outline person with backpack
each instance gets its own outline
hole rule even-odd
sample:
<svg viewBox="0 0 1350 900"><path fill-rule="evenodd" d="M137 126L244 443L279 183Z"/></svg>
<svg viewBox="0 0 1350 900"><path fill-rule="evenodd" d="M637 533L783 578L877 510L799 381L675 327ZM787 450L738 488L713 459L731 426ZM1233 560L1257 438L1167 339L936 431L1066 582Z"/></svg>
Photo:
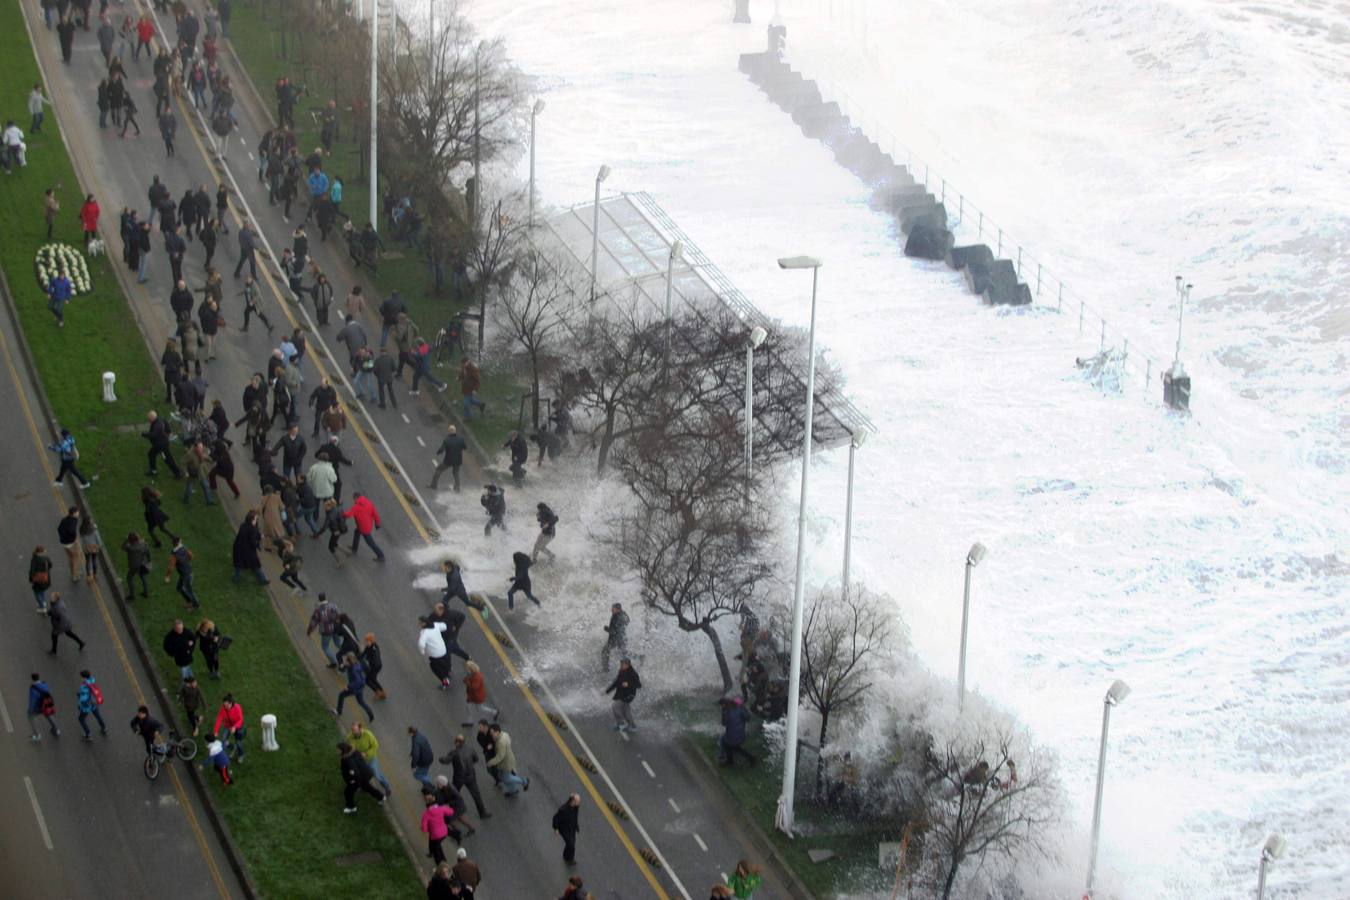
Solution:
<svg viewBox="0 0 1350 900"><path fill-rule="evenodd" d="M47 593L51 584L51 573L54 567L51 559L45 553L45 548L41 545L36 545L30 558L28 578L35 600L38 614L47 614Z"/></svg>
<svg viewBox="0 0 1350 900"><path fill-rule="evenodd" d="M531 582L529 570L532 563L531 559L527 554L517 551L513 555L515 570L514 575L508 579L511 583L507 594L508 610L514 610L514 597L517 591L523 592L527 598L538 606L542 606L540 602L531 592Z"/></svg>
<svg viewBox="0 0 1350 900"><path fill-rule="evenodd" d="M531 556L533 562L537 563L540 552L547 554L550 562L556 562L556 556L548 547L556 535L556 527L560 517L545 503L541 502L537 504L536 518L540 526L540 532L535 542Z"/></svg>
<svg viewBox="0 0 1350 900"><path fill-rule="evenodd" d="M92 743L91 733L86 720L91 714L99 724L101 735L107 737L108 729L99 709L104 701L102 691L89 670L80 671L81 683L77 691L78 721L83 731L83 742Z"/></svg>
<svg viewBox="0 0 1350 900"><path fill-rule="evenodd" d="M320 633L321 649L328 661L328 669L338 669L338 661L332 650L332 645L339 645L341 641L337 628L339 610L335 604L329 601L325 592L319 592L316 605L311 615L305 636L312 635L316 629Z"/></svg>
<svg viewBox="0 0 1350 900"><path fill-rule="evenodd" d="M31 731L31 740L36 743L42 739L37 727L38 716L44 718L53 736L60 737L61 732L55 718L56 708L54 698L47 683L41 679L39 673L33 672L31 676L27 708L27 717Z"/></svg>

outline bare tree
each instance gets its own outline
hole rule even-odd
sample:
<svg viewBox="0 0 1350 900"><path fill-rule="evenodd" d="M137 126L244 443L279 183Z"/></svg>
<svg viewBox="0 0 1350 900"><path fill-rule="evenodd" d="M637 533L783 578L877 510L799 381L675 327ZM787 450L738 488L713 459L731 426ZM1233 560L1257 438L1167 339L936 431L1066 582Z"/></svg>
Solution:
<svg viewBox="0 0 1350 900"><path fill-rule="evenodd" d="M815 789L818 797L822 793L824 777L824 756L832 717L849 712L861 701L871 687L879 666L884 663L894 637L894 607L891 599L873 594L860 584L818 592L811 599L805 614L802 652L801 689L806 701L820 716Z"/></svg>
<svg viewBox="0 0 1350 900"><path fill-rule="evenodd" d="M524 354L530 370L533 401L533 427L538 431L542 374L556 358L561 344L573 331L579 310L577 284L572 271L559 260L536 249L523 254L514 276L501 292L500 300L494 307L496 319L507 340Z"/></svg>
<svg viewBox="0 0 1350 900"><path fill-rule="evenodd" d="M929 796L926 813L928 825L924 855L937 872L943 900L950 898L959 868L968 860L982 862L990 855L1004 857L1029 853L1047 856L1051 853L1046 831L1059 819L1061 809L1060 788L1052 773L1051 760L1045 752L1029 749L1020 762L1013 758L1014 735L1010 725L986 723L973 738L949 740L939 755L943 765Z"/></svg>
<svg viewBox="0 0 1350 900"><path fill-rule="evenodd" d="M652 511L620 520L611 539L623 558L639 575L643 602L652 610L673 618L682 631L704 633L712 645L725 693L734 684L717 626L719 619L738 614L770 577L769 566L761 560L760 547L769 532L762 516L726 507L706 515L692 528L688 528L680 516L664 512Z"/></svg>
<svg viewBox="0 0 1350 900"><path fill-rule="evenodd" d="M474 288L479 310L478 356L481 362L484 344L488 296L493 287L500 288L508 283L526 243L527 235L527 219L514 215L512 209L499 199L488 208L475 213L471 205L467 213L476 220L468 223L467 233L472 236L465 243L465 257L474 273Z"/></svg>

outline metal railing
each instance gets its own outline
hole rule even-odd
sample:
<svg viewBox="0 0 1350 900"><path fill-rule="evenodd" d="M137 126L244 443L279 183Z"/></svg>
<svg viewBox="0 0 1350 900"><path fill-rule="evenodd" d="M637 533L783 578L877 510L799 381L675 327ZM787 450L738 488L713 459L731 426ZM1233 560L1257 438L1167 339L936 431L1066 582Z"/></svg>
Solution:
<svg viewBox="0 0 1350 900"><path fill-rule="evenodd" d="M1087 338L1097 337L1099 353L1116 347L1123 353L1125 367L1136 372L1145 391L1152 390L1154 372L1161 374L1167 366L1163 356L1143 351L1143 345L1108 323L1103 312L1071 288L1040 259L1034 256L987 213L926 162L851 96L841 85L829 78L815 77L823 100L836 102L851 125L875 143L897 163L905 165L916 182L921 182L948 211L949 228L959 242L988 243L997 258L1007 257L1013 261L1020 280L1029 286L1034 303L1042 307L1051 306L1059 313L1077 314L1077 335ZM806 78L812 78L811 73L798 70ZM789 43L788 64L792 62ZM954 200L955 210L948 204Z"/></svg>

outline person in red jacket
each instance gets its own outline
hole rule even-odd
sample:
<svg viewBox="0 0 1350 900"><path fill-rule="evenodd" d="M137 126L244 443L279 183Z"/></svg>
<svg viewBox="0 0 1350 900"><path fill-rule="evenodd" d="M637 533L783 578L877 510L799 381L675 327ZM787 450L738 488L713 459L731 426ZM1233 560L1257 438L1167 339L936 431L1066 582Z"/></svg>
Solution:
<svg viewBox="0 0 1350 900"><path fill-rule="evenodd" d="M382 549L373 541L372 532L382 526L379 514L372 502L362 494L358 492L353 494L353 504L343 512L343 517L353 520L355 525L350 553L355 556L362 538L375 553L377 562L386 561Z"/></svg>
<svg viewBox="0 0 1350 900"><path fill-rule="evenodd" d="M231 752L236 763L243 763L245 754L244 740L245 734L244 716L242 708L233 698L232 694L227 693L224 697L215 722L214 731L218 739L228 747L232 742Z"/></svg>
<svg viewBox="0 0 1350 900"><path fill-rule="evenodd" d="M86 247L96 237L97 227L100 212L100 208L93 195L89 193L79 213L83 228Z"/></svg>

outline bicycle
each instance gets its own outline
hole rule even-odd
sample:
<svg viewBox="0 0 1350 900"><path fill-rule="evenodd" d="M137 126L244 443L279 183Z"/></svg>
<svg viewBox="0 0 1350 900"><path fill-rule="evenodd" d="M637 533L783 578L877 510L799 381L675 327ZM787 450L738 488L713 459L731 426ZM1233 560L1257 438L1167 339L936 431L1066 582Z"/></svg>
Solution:
<svg viewBox="0 0 1350 900"><path fill-rule="evenodd" d="M168 739L155 741L151 746L144 763L144 773L151 782L156 779L163 764L174 757L188 762L196 756L198 748L195 740L189 737L179 737L176 732L170 731Z"/></svg>

